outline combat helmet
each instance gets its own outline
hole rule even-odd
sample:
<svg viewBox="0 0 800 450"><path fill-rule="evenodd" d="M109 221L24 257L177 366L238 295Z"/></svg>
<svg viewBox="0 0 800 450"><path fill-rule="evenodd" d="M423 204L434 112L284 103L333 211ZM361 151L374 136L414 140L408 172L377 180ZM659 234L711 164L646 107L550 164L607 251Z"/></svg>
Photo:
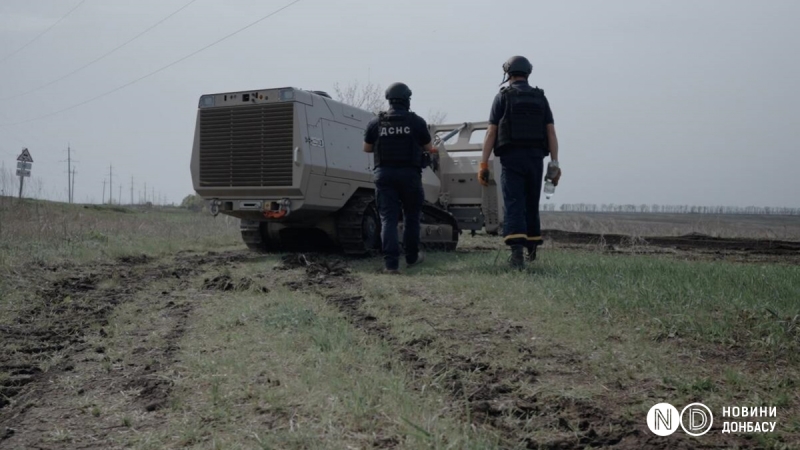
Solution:
<svg viewBox="0 0 800 450"><path fill-rule="evenodd" d="M405 84L401 82L396 82L389 85L385 92L385 98L391 103L402 103L407 105L410 104L410 99L412 92L409 87Z"/></svg>
<svg viewBox="0 0 800 450"><path fill-rule="evenodd" d="M532 72L533 67L529 60L522 56L511 56L503 65L504 76L503 84L512 76L523 76L527 78Z"/></svg>

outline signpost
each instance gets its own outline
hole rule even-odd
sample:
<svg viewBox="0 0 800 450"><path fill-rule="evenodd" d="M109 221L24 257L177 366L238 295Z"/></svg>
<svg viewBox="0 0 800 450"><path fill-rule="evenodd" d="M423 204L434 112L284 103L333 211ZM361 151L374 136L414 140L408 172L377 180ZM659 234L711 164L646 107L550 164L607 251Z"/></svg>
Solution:
<svg viewBox="0 0 800 450"><path fill-rule="evenodd" d="M27 148L23 148L22 153L18 156L17 161L17 169L16 174L20 179L19 197L21 200L22 196L24 183L24 177L31 177L31 171L33 160L29 151Z"/></svg>

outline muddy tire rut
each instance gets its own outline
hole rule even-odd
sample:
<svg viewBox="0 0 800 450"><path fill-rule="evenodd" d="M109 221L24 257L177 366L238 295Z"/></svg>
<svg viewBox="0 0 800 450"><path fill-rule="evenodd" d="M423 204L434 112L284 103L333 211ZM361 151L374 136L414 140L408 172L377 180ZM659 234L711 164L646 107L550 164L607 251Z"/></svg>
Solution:
<svg viewBox="0 0 800 450"><path fill-rule="evenodd" d="M550 229L542 232L544 238L559 247L567 248L603 250L609 253L622 255L639 254L669 255L683 259L692 259L717 261L721 260L748 263L776 263L794 265L800 264L800 242L768 239L721 238L695 233L679 236L634 236L615 234L601 234L555 230Z"/></svg>
<svg viewBox="0 0 800 450"><path fill-rule="evenodd" d="M243 252L209 253L202 254L180 253L173 257L155 260L144 256L124 257L113 262L81 266L41 267L29 269L31 279L47 279L19 311L12 324L0 327L0 341L4 342L0 356L0 388L0 448L110 448L108 437L110 433L124 433L134 418L137 426L158 426L158 411L167 405L172 385L168 371L175 362L179 344L195 305L185 293L190 287L198 285L205 271L254 258L253 254ZM141 324L129 335L116 337L128 342L130 352L124 355L105 344L115 332L108 328L108 318L118 307L132 305L133 317L156 312L159 320ZM151 335L160 336L159 346L136 346ZM112 403L107 413L100 408Z"/></svg>
<svg viewBox="0 0 800 450"><path fill-rule="evenodd" d="M526 326L500 321L488 329L474 330L448 328L447 324L437 322L434 315L423 319L435 332L429 336L405 341L393 333L391 324L382 321L367 309L369 301L364 295L342 294L359 290L360 279L348 270L346 262L334 259L319 259L306 255L301 258L299 265L294 258L284 265L284 269L301 268L306 271L303 280L289 283L289 288L314 292L338 309L354 327L387 343L414 381L414 390L438 388L449 397L451 414L459 416L499 436L501 448L560 449L586 448L655 449L721 448L727 445L711 441L700 443L679 437L666 441L651 434L643 421L635 421L623 415L623 406L641 403L641 395L635 397L622 386L603 387L608 393L593 396L589 399L545 394L529 387L549 383L565 386L595 386L600 382L592 377L582 361L583 357L558 343L539 337L533 343L530 338L531 332ZM438 304L438 308L451 309L450 314L462 317L485 316L485 312L466 310L452 305ZM492 356L510 345L517 349L518 356L514 361L499 362ZM410 290L404 293L430 305L431 301ZM463 354L464 342L477 342L468 354Z"/></svg>

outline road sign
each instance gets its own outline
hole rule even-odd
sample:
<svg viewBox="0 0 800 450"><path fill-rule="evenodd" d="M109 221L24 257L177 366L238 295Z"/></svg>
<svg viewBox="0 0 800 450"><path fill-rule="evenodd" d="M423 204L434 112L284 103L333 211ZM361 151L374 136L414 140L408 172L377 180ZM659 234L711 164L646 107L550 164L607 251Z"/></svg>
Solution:
<svg viewBox="0 0 800 450"><path fill-rule="evenodd" d="M17 176L24 177L30 177L31 175L31 170L17 169L16 174Z"/></svg>
<svg viewBox="0 0 800 450"><path fill-rule="evenodd" d="M21 162L28 162L32 164L33 160L30 153L27 148L23 148L22 153L18 156L17 160Z"/></svg>
<svg viewBox="0 0 800 450"><path fill-rule="evenodd" d="M33 165L29 162L25 162L19 161L17 163L17 169L30 171L32 166Z"/></svg>

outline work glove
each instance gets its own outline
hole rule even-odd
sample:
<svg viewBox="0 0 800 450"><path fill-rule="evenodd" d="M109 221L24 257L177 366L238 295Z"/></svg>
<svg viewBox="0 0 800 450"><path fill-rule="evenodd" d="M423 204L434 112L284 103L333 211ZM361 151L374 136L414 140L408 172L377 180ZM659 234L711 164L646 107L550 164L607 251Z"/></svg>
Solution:
<svg viewBox="0 0 800 450"><path fill-rule="evenodd" d="M562 173L560 168L557 162L551 161L548 165L548 177L552 182L554 186L558 186L559 181ZM550 175L553 171L555 174L551 176Z"/></svg>
<svg viewBox="0 0 800 450"><path fill-rule="evenodd" d="M480 169L478 173L478 179L479 183L483 186L487 186L488 188L490 173L488 167L488 163L484 162L480 162Z"/></svg>

